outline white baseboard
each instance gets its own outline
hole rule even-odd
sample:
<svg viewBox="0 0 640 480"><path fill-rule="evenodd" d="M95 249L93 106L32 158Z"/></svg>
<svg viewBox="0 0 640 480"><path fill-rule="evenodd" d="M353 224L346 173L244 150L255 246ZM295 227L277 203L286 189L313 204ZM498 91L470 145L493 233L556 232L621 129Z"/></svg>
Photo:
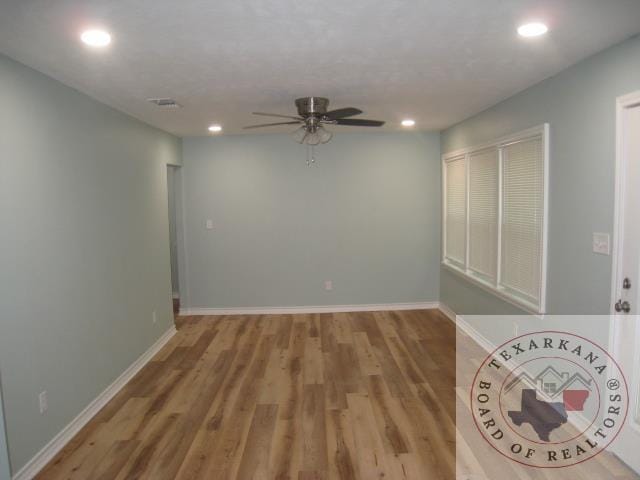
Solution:
<svg viewBox="0 0 640 480"><path fill-rule="evenodd" d="M464 320L464 316L458 315L447 305L441 302L439 306L440 311L456 325L461 330L473 340L488 353L492 353L498 345L495 345L467 322Z"/></svg>
<svg viewBox="0 0 640 480"><path fill-rule="evenodd" d="M179 314L182 315L201 315L205 316L216 315L289 314L320 313L333 313L367 311L419 310L434 309L439 308L439 302L419 302L417 303L366 304L354 305L303 306L281 307L261 307L217 308L181 308Z"/></svg>
<svg viewBox="0 0 640 480"><path fill-rule="evenodd" d="M153 345L136 360L110 385L91 402L85 409L66 426L49 442L24 466L13 476L13 480L31 480L78 432L84 426L128 383L171 338L176 332L175 326L172 325Z"/></svg>
<svg viewBox="0 0 640 480"><path fill-rule="evenodd" d="M463 316L457 316L455 322L458 327L466 334L470 337L481 347L488 353L492 353L498 346L493 343L480 333L480 332L465 321Z"/></svg>
<svg viewBox="0 0 640 480"><path fill-rule="evenodd" d="M439 309L444 315L455 323L456 319L456 315L454 311L447 305L441 302L440 302L438 307Z"/></svg>

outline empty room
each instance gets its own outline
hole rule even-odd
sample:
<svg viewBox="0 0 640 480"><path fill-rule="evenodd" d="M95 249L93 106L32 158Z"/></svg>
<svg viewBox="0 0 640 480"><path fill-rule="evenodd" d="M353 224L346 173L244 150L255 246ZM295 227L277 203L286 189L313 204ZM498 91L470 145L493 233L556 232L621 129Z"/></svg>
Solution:
<svg viewBox="0 0 640 480"><path fill-rule="evenodd" d="M640 139L640 2L636 0L326 0L319 2L288 0L2 0L0 12L0 480L196 480L513 480L587 479L640 480Z"/></svg>

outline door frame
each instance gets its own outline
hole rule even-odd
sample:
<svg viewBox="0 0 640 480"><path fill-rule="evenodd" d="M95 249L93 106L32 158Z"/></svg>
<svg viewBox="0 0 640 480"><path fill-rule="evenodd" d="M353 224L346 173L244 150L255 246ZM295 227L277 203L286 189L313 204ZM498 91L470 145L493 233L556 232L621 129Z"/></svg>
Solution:
<svg viewBox="0 0 640 480"><path fill-rule="evenodd" d="M183 311L187 309L190 304L189 287L189 273L187 261L186 223L187 213L184 198L184 176L183 165L167 163L167 188L168 190L169 170L173 171L174 189L175 224L176 232L177 273L179 286L180 304L180 310Z"/></svg>
<svg viewBox="0 0 640 480"><path fill-rule="evenodd" d="M622 247L622 235L624 231L623 212L624 214L624 180L626 169L626 160L624 157L624 141L623 128L625 119L624 114L625 110L636 106L640 106L640 89L638 91L616 98L616 146L615 165L614 208L613 236L612 249L612 261L611 294L609 309L610 313L615 313L614 306L619 292L618 277L620 273L621 257L624 253ZM614 322L611 326L615 326Z"/></svg>
<svg viewBox="0 0 640 480"><path fill-rule="evenodd" d="M631 108L640 108L640 90L616 98L616 139L614 201L614 214L612 248L611 293L609 309L609 351L615 358L620 350L619 335L617 316L614 306L621 293L621 287L619 279L621 274L623 257L624 223L625 176L628 159L625 155L624 149L625 145L625 111ZM629 389L633 388L633 379L640 378L640 367L635 360L633 370L627 373ZM627 418L628 425L640 433L640 426L631 419ZM629 396L632 401L637 392L630 391ZM629 405L630 410L635 409L636 405ZM635 414L632 410L630 413Z"/></svg>
<svg viewBox="0 0 640 480"><path fill-rule="evenodd" d="M11 463L8 448L8 436L6 430L6 423L3 406L1 372L0 374L0 478L3 478L8 475L7 478L11 479Z"/></svg>

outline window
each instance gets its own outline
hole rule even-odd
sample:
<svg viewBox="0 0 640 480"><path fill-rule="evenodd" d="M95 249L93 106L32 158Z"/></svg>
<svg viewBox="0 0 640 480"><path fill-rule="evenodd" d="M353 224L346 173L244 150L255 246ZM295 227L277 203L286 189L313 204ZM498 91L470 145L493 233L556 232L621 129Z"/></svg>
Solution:
<svg viewBox="0 0 640 480"><path fill-rule="evenodd" d="M480 146L443 155L443 261L444 265L506 300L535 313L543 313L545 304L546 249L546 197L548 166L548 124Z"/></svg>
<svg viewBox="0 0 640 480"><path fill-rule="evenodd" d="M544 383L543 389L544 391L544 393L551 394L557 393L555 392L557 391L556 384L554 383Z"/></svg>
<svg viewBox="0 0 640 480"><path fill-rule="evenodd" d="M542 243L543 185L542 138L533 138L505 146L503 150L503 192L501 285L533 302L539 298Z"/></svg>
<svg viewBox="0 0 640 480"><path fill-rule="evenodd" d="M469 260L468 265L470 270L489 281L495 280L496 276L497 229L498 211L498 151L495 147L490 149L471 153L468 160L469 166Z"/></svg>
<svg viewBox="0 0 640 480"><path fill-rule="evenodd" d="M447 258L451 263L463 266L465 263L466 252L465 241L466 219L466 165L465 156L451 159L446 165L446 203L447 207L446 224L447 237L446 246Z"/></svg>

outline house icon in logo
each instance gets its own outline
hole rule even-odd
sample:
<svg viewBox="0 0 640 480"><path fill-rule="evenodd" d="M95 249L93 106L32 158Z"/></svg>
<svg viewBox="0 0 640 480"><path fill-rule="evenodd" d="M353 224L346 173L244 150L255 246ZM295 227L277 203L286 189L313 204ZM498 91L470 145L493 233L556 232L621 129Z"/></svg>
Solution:
<svg viewBox="0 0 640 480"><path fill-rule="evenodd" d="M552 366L547 366L535 376L531 376L528 372L525 371L516 376L505 385L504 392L507 393L518 386L527 389L535 390L542 399L548 402L557 401L558 397L562 396L566 411L582 411L586 400L593 387L591 379L585 378L582 374L578 372L571 374L565 371L560 372Z"/></svg>

